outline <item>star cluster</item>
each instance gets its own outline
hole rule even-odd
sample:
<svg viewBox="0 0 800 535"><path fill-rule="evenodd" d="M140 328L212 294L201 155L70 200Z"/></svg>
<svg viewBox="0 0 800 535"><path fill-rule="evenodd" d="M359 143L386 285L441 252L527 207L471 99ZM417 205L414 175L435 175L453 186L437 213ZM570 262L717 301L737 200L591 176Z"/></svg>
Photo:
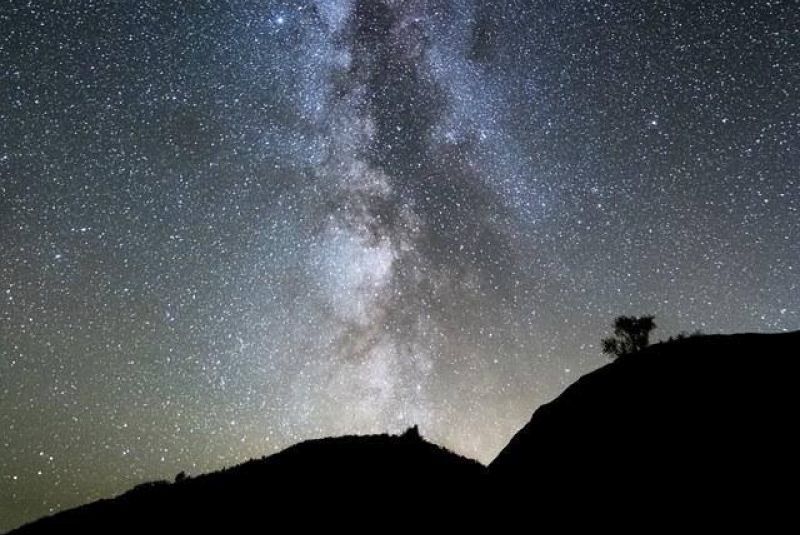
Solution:
<svg viewBox="0 0 800 535"><path fill-rule="evenodd" d="M776 331L800 328L800 11L796 1L606 1L343 0L194 2L11 2L0 8L0 484L0 529L179 472L199 473L270 453L307 438L346 433L394 432L417 423L427 438L488 463L538 405L551 399L578 376L604 363L597 344L616 314L655 314L661 336L699 329L705 332Z"/></svg>

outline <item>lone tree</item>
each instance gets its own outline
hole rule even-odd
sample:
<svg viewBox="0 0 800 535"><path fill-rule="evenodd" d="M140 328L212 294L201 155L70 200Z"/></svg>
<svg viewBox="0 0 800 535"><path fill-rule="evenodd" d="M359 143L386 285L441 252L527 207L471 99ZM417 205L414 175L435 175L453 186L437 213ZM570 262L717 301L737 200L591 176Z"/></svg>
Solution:
<svg viewBox="0 0 800 535"><path fill-rule="evenodd" d="M603 353L608 355L612 358L637 352L649 345L649 336L651 331L656 328L653 315L640 317L628 316L619 316L614 321L614 336L602 339L602 349Z"/></svg>

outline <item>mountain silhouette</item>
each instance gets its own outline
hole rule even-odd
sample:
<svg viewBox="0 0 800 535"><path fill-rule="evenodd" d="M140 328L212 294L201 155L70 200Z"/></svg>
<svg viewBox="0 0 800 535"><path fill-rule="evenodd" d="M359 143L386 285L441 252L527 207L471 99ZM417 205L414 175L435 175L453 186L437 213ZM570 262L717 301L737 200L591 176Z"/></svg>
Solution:
<svg viewBox="0 0 800 535"><path fill-rule="evenodd" d="M530 419L488 467L497 488L510 488L526 483L540 503L552 502L554 496L566 496L581 504L657 508L669 503L671 508L725 508L730 515L736 504L778 506L785 499L784 484L794 485L798 442L794 437L798 413L797 360L800 355L800 331L789 333L698 336L652 345L637 353L624 356L579 379L553 401L538 408Z"/></svg>
<svg viewBox="0 0 800 535"><path fill-rule="evenodd" d="M102 500L35 521L11 533L158 533L218 530L224 532L257 532L291 523L297 527L352 528L365 525L377 529L443 526L474 527L511 518L542 521L556 511L592 509L602 504L612 511L664 517L694 510L738 512L737 507L769 506L775 513L790 505L781 485L796 481L797 441L793 437L797 419L796 363L800 339L800 333L701 336L657 344L620 358L580 378L555 400L539 408L488 467L425 441L414 426L401 435L350 436L313 440L294 445L276 454L213 473L143 484L114 499Z"/></svg>
<svg viewBox="0 0 800 535"><path fill-rule="evenodd" d="M469 499L486 470L484 466L424 440L415 426L400 435L347 436L305 441L265 458L252 460L231 468L195 477L179 476L174 482L160 481L142 484L114 499L102 500L41 519L11 532L17 534L52 533L160 533L217 530L221 532L249 532L290 522L307 527L349 526L373 521L382 523L396 514L444 513L460 499Z"/></svg>

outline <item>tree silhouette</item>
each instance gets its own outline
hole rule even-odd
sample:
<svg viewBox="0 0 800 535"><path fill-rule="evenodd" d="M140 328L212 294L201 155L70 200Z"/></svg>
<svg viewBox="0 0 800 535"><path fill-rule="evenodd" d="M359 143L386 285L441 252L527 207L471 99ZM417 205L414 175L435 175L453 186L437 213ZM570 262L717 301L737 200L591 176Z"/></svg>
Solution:
<svg viewBox="0 0 800 535"><path fill-rule="evenodd" d="M637 352L649 345L649 336L651 331L656 328L653 315L640 317L628 316L619 316L614 321L614 336L602 339L602 351L613 358Z"/></svg>

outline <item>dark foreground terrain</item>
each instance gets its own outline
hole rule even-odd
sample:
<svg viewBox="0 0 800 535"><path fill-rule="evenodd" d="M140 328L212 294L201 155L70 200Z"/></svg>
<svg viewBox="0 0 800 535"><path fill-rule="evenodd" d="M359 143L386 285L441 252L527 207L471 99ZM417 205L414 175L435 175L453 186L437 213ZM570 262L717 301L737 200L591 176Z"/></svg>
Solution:
<svg viewBox="0 0 800 535"><path fill-rule="evenodd" d="M384 435L322 439L298 444L277 454L214 473L172 482L155 482L141 485L118 497L100 501L44 518L12 532L21 534L57 533L280 532L290 528L369 528L375 531L432 527L466 528L523 520L528 527L545 520L573 524L596 509L649 522L653 526L700 512L708 523L730 523L746 516L767 522L794 514L797 474L797 360L800 356L800 332L764 335L701 336L651 346L637 354L622 357L578 380L554 401L539 408L488 468L425 441L414 428L399 436Z"/></svg>

